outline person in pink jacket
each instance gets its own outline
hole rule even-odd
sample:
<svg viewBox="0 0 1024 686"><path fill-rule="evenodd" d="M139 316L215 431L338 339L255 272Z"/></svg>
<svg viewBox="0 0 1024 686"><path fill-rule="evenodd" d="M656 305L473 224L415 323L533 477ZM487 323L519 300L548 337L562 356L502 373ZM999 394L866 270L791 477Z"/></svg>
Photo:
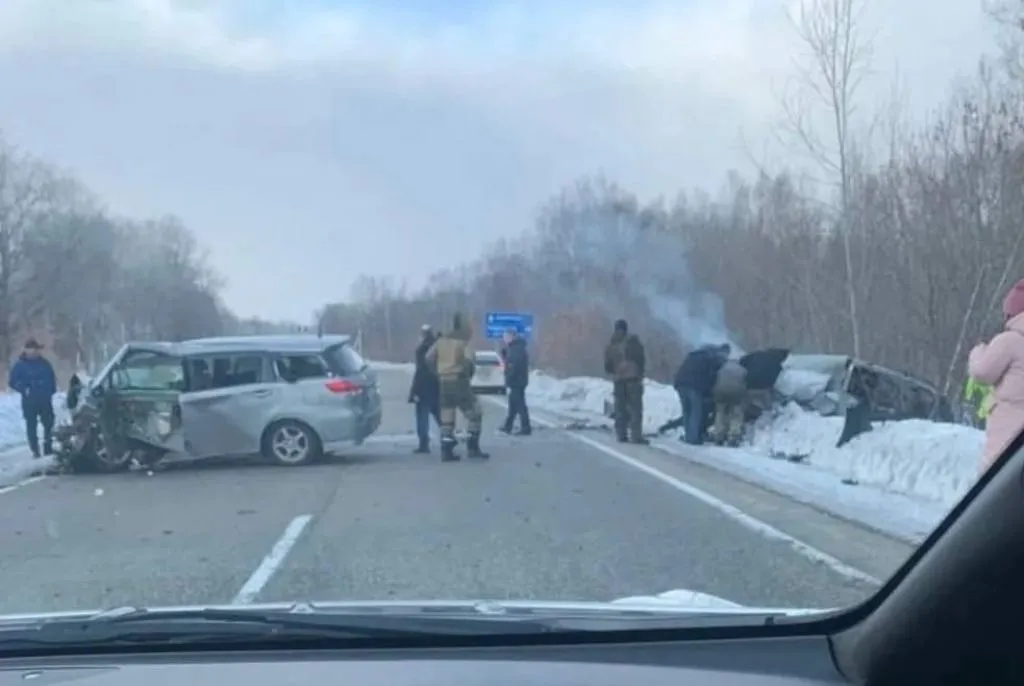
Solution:
<svg viewBox="0 0 1024 686"><path fill-rule="evenodd" d="M979 468L983 474L1024 428L1024 279L1016 283L1006 296L1003 303L1005 330L997 335L988 343L980 343L971 350L968 361L968 374L977 381L994 386L993 401L987 421L985 447Z"/></svg>

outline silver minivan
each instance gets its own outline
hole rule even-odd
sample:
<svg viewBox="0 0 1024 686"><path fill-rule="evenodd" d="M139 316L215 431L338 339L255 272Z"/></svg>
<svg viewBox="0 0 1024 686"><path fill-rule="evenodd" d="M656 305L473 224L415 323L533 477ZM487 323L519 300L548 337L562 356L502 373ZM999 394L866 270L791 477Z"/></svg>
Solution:
<svg viewBox="0 0 1024 686"><path fill-rule="evenodd" d="M352 345L349 336L284 335L205 338L174 343L154 342L125 344L94 379L74 378L67 397L72 421L57 433L60 461L77 471L112 471L125 468L134 460L150 464L260 455L280 465L302 465L347 445L360 444L380 427L382 407L376 374Z"/></svg>

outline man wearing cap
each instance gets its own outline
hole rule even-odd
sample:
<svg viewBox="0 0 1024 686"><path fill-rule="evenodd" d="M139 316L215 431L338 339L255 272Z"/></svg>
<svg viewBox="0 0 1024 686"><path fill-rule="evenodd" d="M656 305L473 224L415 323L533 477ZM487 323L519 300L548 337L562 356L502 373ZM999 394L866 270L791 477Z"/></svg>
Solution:
<svg viewBox="0 0 1024 686"><path fill-rule="evenodd" d="M426 354L437 339L430 325L425 324L421 328L421 340L415 351L415 369L408 399L410 403L415 405L416 428L419 444L414 453L429 453L429 420L432 415L440 426L439 407L439 385L437 376L426 362Z"/></svg>
<svg viewBox="0 0 1024 686"><path fill-rule="evenodd" d="M12 367L9 374L8 387L21 395L22 412L26 423L26 434L31 451L35 457L40 457L40 449L38 437L38 424L42 422L44 434L43 452L48 455L52 454L52 432L55 419L52 400L57 388L55 372L50 362L41 355L42 345L34 339L29 339L26 343L22 354Z"/></svg>
<svg viewBox="0 0 1024 686"><path fill-rule="evenodd" d="M643 398L646 356L644 348L637 335L629 332L628 325L624 319L618 319L614 324L613 334L605 351L605 370L613 379L614 423L618 441L645 445L650 442L643 436Z"/></svg>

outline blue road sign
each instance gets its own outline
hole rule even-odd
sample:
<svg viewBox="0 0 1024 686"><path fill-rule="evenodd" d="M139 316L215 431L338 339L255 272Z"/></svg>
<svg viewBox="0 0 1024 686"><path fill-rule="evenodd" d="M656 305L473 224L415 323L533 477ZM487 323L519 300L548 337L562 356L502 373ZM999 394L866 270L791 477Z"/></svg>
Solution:
<svg viewBox="0 0 1024 686"><path fill-rule="evenodd" d="M514 329L521 335L527 338L531 337L533 329L533 315L528 313L496 312L488 312L485 317L485 334L487 339L500 339L508 329Z"/></svg>

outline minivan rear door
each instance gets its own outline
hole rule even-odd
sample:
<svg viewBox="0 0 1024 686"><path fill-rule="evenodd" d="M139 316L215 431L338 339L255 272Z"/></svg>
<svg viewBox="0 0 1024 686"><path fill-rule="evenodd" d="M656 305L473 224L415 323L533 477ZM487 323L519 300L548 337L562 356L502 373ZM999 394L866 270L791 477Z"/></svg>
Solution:
<svg viewBox="0 0 1024 686"><path fill-rule="evenodd" d="M378 383L378 375L352 345L348 343L342 343L328 347L325 351L325 357L331 367L332 373L356 385L361 389L358 406L364 417L378 415L381 411L381 400Z"/></svg>

